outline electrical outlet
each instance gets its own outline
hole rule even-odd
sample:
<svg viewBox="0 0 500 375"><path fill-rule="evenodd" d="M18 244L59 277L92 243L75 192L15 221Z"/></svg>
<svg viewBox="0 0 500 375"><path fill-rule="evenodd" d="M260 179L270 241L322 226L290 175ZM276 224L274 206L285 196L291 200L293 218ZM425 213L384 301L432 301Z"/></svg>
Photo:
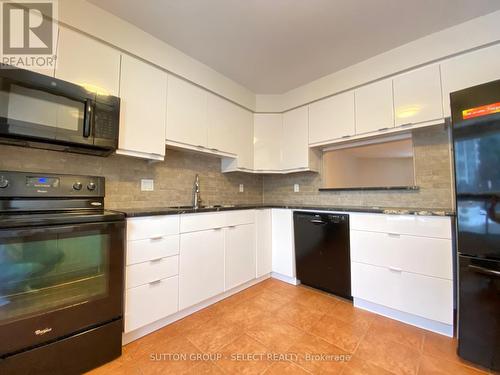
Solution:
<svg viewBox="0 0 500 375"><path fill-rule="evenodd" d="M295 193L296 193L300 191L300 187L299 184L294 184L293 188Z"/></svg>
<svg viewBox="0 0 500 375"><path fill-rule="evenodd" d="M154 180L152 179L141 179L141 191L154 191Z"/></svg>
<svg viewBox="0 0 500 375"><path fill-rule="evenodd" d="M239 192L242 193L244 192L244 184L239 184Z"/></svg>

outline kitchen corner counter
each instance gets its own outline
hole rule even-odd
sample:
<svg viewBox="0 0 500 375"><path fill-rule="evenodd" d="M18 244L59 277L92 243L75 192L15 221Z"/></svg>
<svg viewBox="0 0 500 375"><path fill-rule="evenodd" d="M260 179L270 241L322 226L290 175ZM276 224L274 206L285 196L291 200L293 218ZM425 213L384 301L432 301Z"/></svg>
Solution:
<svg viewBox="0 0 500 375"><path fill-rule="evenodd" d="M325 211L344 212L371 213L376 213L398 215L438 216L455 216L455 212L448 209L412 208L367 207L357 206L328 206L269 204L256 204L252 205L232 205L210 206L197 209L182 206L172 207L133 208L118 208L113 210L123 213L127 217L138 217L164 215L190 214L195 213L215 212L235 210L256 209L276 208L298 210Z"/></svg>

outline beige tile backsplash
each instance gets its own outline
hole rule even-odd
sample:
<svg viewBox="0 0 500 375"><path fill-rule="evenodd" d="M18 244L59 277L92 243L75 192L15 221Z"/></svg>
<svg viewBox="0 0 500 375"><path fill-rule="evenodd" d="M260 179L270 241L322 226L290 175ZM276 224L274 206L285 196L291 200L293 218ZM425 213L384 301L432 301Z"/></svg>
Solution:
<svg viewBox="0 0 500 375"><path fill-rule="evenodd" d="M449 131L444 125L426 128L413 131L414 152L416 185L421 189L414 191L355 191L319 192L318 190L322 185L322 175L315 173L300 173L285 175L264 176L263 195L264 203L274 203L347 206L367 206L449 209L453 209L451 162ZM297 183L300 187L300 192L294 194L292 186Z"/></svg>
<svg viewBox="0 0 500 375"><path fill-rule="evenodd" d="M250 204L267 203L292 204L370 206L448 209L452 209L452 191L450 153L448 131L442 126L438 126L414 131L414 136L416 183L420 187L420 191L364 191L318 192L321 182L321 174L311 173L299 173L287 175L269 175L263 176L240 173L221 174L220 169L220 159L210 156L167 149L166 161L151 163L145 160L125 156L115 155L106 158L0 145L0 170L13 170L106 176L106 204L107 208L169 206L190 204L192 187L195 174L200 174L202 200L204 204ZM140 178L154 178L154 192L140 192ZM294 193L292 186L297 182L300 186L300 193ZM244 193L239 193L239 184L244 184Z"/></svg>
<svg viewBox="0 0 500 375"><path fill-rule="evenodd" d="M192 185L196 174L200 174L202 204L257 204L262 202L262 176L239 173L221 174L220 159L204 155L173 150L167 150L167 155L164 162L150 162L141 159L118 155L107 157L100 157L0 145L0 170L11 170L106 176L106 207L111 209L185 205L191 204ZM154 192L140 192L140 182L141 178L154 179ZM239 184L244 184L244 192L239 194Z"/></svg>

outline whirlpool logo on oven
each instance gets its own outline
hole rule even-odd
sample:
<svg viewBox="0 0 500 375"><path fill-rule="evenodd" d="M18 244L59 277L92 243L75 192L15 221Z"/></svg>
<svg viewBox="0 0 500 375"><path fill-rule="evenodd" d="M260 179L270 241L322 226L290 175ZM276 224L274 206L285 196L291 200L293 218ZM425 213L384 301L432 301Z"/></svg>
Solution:
<svg viewBox="0 0 500 375"><path fill-rule="evenodd" d="M1 67L6 68L16 67L26 69L54 69L56 58L55 54L58 31L57 22L57 0L8 0L2 1L0 6L1 20Z"/></svg>
<svg viewBox="0 0 500 375"><path fill-rule="evenodd" d="M35 335L39 336L44 335L52 331L52 328L45 328L43 329L39 329L34 332L35 334Z"/></svg>

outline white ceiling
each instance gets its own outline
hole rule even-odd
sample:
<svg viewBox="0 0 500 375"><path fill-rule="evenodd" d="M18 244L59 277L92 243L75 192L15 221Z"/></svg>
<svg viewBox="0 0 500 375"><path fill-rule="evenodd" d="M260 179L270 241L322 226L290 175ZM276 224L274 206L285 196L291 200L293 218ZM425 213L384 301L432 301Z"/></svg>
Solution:
<svg viewBox="0 0 500 375"><path fill-rule="evenodd" d="M500 0L145 0L87 0L92 3L124 19L200 61L258 94L276 94L284 92L353 64L421 37L476 17L500 9Z"/></svg>

